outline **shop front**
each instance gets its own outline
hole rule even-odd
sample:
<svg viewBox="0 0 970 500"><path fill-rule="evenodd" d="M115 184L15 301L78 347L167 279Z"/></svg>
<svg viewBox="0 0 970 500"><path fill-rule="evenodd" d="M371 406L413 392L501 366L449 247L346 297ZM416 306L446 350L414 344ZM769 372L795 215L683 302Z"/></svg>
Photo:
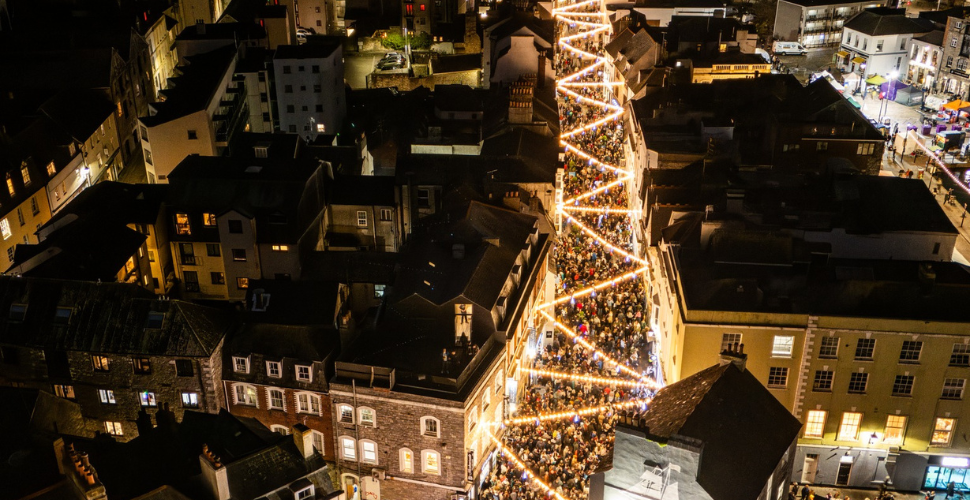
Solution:
<svg viewBox="0 0 970 500"><path fill-rule="evenodd" d="M923 489L946 490L948 484L952 482L957 491L965 491L970 490L970 458L966 457L946 456L930 456L928 462L923 482Z"/></svg>

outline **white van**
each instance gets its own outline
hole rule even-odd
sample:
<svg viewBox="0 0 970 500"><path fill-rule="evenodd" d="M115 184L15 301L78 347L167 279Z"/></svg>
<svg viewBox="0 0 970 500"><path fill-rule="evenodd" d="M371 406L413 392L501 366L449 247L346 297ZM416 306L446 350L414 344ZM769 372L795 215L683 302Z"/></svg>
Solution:
<svg viewBox="0 0 970 500"><path fill-rule="evenodd" d="M776 41L773 45L773 52L777 55L804 55L808 52L800 43L794 42Z"/></svg>

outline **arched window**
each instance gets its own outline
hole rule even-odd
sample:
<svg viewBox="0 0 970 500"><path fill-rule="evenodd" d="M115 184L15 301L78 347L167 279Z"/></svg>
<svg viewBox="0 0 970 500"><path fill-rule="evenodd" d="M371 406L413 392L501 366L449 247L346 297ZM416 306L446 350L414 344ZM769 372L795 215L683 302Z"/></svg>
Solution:
<svg viewBox="0 0 970 500"><path fill-rule="evenodd" d="M414 473L414 458L413 453L410 449L406 448L401 448L399 451L399 468L401 472L406 473Z"/></svg>
<svg viewBox="0 0 970 500"><path fill-rule="evenodd" d="M235 403L241 405L257 406L257 392L255 386L247 384L238 384L234 384Z"/></svg>
<svg viewBox="0 0 970 500"><path fill-rule="evenodd" d="M372 464L376 465L378 462L377 446L374 441L361 439L359 442L360 452L360 461L364 463Z"/></svg>
<svg viewBox="0 0 970 500"><path fill-rule="evenodd" d="M290 431L288 430L290 429L285 426L274 424L270 426L270 430L271 430L285 436L285 435L289 435Z"/></svg>
<svg viewBox="0 0 970 500"><path fill-rule="evenodd" d="M354 409L352 406L345 404L339 404L336 406L337 412L337 418L340 423L353 424L355 420L354 419Z"/></svg>
<svg viewBox="0 0 970 500"><path fill-rule="evenodd" d="M360 500L359 489L359 479L356 475L350 474L343 474L341 477L341 483L347 500Z"/></svg>
<svg viewBox="0 0 970 500"><path fill-rule="evenodd" d="M440 475L441 471L440 456L438 452L431 450L422 450L422 473Z"/></svg>
<svg viewBox="0 0 970 500"><path fill-rule="evenodd" d="M367 407L358 407L358 424L363 426L372 427L376 427L376 413L374 409Z"/></svg>
<svg viewBox="0 0 970 500"><path fill-rule="evenodd" d="M440 422L437 418L426 416L421 418L421 434L425 436L432 437L440 437Z"/></svg>
<svg viewBox="0 0 970 500"><path fill-rule="evenodd" d="M357 461L357 445L356 440L352 437L344 435L346 436L340 436L338 440L339 446L339 453L341 458L348 461Z"/></svg>

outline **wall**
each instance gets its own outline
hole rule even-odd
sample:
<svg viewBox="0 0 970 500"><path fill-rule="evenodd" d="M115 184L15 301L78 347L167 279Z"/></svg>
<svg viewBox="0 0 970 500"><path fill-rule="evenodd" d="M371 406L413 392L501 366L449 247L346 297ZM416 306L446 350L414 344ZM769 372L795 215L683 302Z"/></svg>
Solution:
<svg viewBox="0 0 970 500"><path fill-rule="evenodd" d="M46 189L41 189L5 215L2 219L6 220L11 230L11 237L0 240L0 262L6 271L13 263L11 258L13 250L17 244L28 243L38 243L38 239L34 234L40 226L50 220L51 216L50 204L47 199L47 193ZM23 219L23 224L21 224L21 215ZM35 213L34 206L37 209Z"/></svg>
<svg viewBox="0 0 970 500"><path fill-rule="evenodd" d="M798 41L799 37L799 30L803 13L803 9L801 6L782 0L777 3L773 32L776 41Z"/></svg>
<svg viewBox="0 0 970 500"><path fill-rule="evenodd" d="M345 93L343 83L343 63L342 48L338 47L332 54L325 58L285 59L274 59L276 85L277 109L279 113L280 129L285 132L296 133L306 136L309 132L314 138L318 132L332 134L341 129L346 112ZM318 131L315 124L324 124L324 130ZM313 66L319 67L319 73L312 73ZM320 85L320 92L314 90L314 85ZM283 67L289 67L291 72L286 74ZM285 91L287 85L291 86L292 92ZM293 106L293 112L288 112L288 106ZM312 119L314 126L308 129Z"/></svg>
<svg viewBox="0 0 970 500"><path fill-rule="evenodd" d="M217 221L222 249L222 258L225 268L225 274L227 295L230 300L244 300L246 295L246 289L239 287L238 278L259 279L262 275L259 263L258 247L255 243L256 239L255 230L255 221L235 211L230 211L217 217ZM230 233L228 225L231 220L241 222L242 233ZM245 251L245 261L234 261L232 249L240 249Z"/></svg>
<svg viewBox="0 0 970 500"><path fill-rule="evenodd" d="M547 44L531 33L521 29L520 32L510 37L507 44L503 38L496 46L495 52L500 54L508 46L508 51L497 58L493 63L490 78L491 84L511 83L526 75L536 75L540 74L553 75L551 61L543 55L541 59L539 50L535 48L536 43ZM545 67L541 72L539 69L540 61Z"/></svg>
<svg viewBox="0 0 970 500"><path fill-rule="evenodd" d="M187 156L191 154L198 154L204 156L214 156L218 153L215 144L215 132L209 115L204 109L183 117L149 127L141 125L142 135L142 143L149 182L167 183L167 177L176 166ZM196 130L197 140L187 140L187 130ZM147 137L143 132L147 131Z"/></svg>

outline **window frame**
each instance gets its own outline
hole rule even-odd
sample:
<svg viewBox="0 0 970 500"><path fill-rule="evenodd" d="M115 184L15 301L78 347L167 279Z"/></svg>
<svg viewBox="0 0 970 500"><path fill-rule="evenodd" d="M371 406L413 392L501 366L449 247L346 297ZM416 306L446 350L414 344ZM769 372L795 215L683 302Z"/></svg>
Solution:
<svg viewBox="0 0 970 500"><path fill-rule="evenodd" d="M109 404L113 405L117 404L117 400L114 394L114 391L110 389L98 389L98 393L101 404Z"/></svg>
<svg viewBox="0 0 970 500"><path fill-rule="evenodd" d="M338 423L347 424L356 424L356 413L354 407L348 404L341 403L336 405L336 419ZM345 413L349 413L349 420L344 418Z"/></svg>
<svg viewBox="0 0 970 500"><path fill-rule="evenodd" d="M949 400L962 400L966 386L966 378L948 378L950 377L944 379L940 399ZM958 381L960 385L950 385ZM951 392L948 396L948 391L959 391L957 392Z"/></svg>
<svg viewBox="0 0 970 500"><path fill-rule="evenodd" d="M868 338L862 338L857 339L857 344L854 352L853 359L857 361L872 361L874 358L874 353L876 345L876 339ZM868 347L863 347L863 343L870 344ZM869 355L865 355L867 350Z"/></svg>
<svg viewBox="0 0 970 500"><path fill-rule="evenodd" d="M294 366L294 370L295 376L297 381L303 382L312 383L313 377L312 365L305 365L299 364ZM301 376L301 369L306 369L306 377Z"/></svg>
<svg viewBox="0 0 970 500"><path fill-rule="evenodd" d="M266 366L266 373L268 377L273 378L282 378L282 367L281 362L277 361L269 361L269 360L265 362ZM274 367L276 374L273 373Z"/></svg>
<svg viewBox="0 0 970 500"><path fill-rule="evenodd" d="M861 429L861 425L864 414L860 412L843 412L837 436L837 441L858 441L859 436ZM854 434L849 435L847 431L854 429ZM847 419L855 419L854 424L851 420L847 421Z"/></svg>
<svg viewBox="0 0 970 500"><path fill-rule="evenodd" d="M934 427L932 431L929 446L940 447L951 447L952 442L957 423L957 419L948 417L936 417L934 421ZM946 436L946 442L937 439L937 435L942 435L944 432ZM941 423L945 423L949 422L949 428L941 428Z"/></svg>
<svg viewBox="0 0 970 500"><path fill-rule="evenodd" d="M414 473L414 454L412 450L406 447L399 448L399 472L403 473L412 474Z"/></svg>
<svg viewBox="0 0 970 500"><path fill-rule="evenodd" d="M133 373L137 375L148 375L152 374L152 364L150 358L144 357L140 357L136 358L132 358L132 363Z"/></svg>
<svg viewBox="0 0 970 500"><path fill-rule="evenodd" d="M894 378L891 396L896 397L912 397L912 394L915 383L915 375L897 374ZM899 390L901 388L908 388L908 392L903 392Z"/></svg>
<svg viewBox="0 0 970 500"><path fill-rule="evenodd" d="M259 408L258 401L258 389L253 384L235 382L233 385L233 400L235 405L250 406L257 408ZM252 390L251 397L252 395L252 402L247 401L248 397L240 398L240 389L242 390L244 395L249 396L250 394L247 390Z"/></svg>
<svg viewBox="0 0 970 500"><path fill-rule="evenodd" d="M180 399L183 408L199 408L199 394L196 392L188 391L180 392ZM188 396L188 403L185 396ZM192 403L192 399L194 399L194 403Z"/></svg>
<svg viewBox="0 0 970 500"><path fill-rule="evenodd" d="M724 352L733 349L733 346L736 342L739 346L743 341L743 333L731 332L723 332L722 335L720 350L719 352ZM736 335L736 340L732 341L735 337Z"/></svg>
<svg viewBox="0 0 970 500"><path fill-rule="evenodd" d="M819 349L818 358L823 359L837 359L840 345L840 337L828 336L830 337L821 337ZM834 347L834 353L830 350ZM825 345L828 344L835 344L833 345Z"/></svg>
<svg viewBox="0 0 970 500"><path fill-rule="evenodd" d="M73 385L67 384L52 384L52 389L55 395L65 399L76 400L76 394Z"/></svg>
<svg viewBox="0 0 970 500"><path fill-rule="evenodd" d="M795 335L774 335L772 345L771 358L776 358L791 359L793 355L794 349ZM779 338L782 342L779 350Z"/></svg>
<svg viewBox="0 0 970 500"><path fill-rule="evenodd" d="M285 410L286 398L284 390L278 388L272 387L267 389L267 408L270 410ZM275 393L279 395L279 403L278 405L274 403L274 397Z"/></svg>
<svg viewBox="0 0 970 500"><path fill-rule="evenodd" d="M962 343L954 343L948 366L955 367L965 367L970 366L970 344Z"/></svg>
<svg viewBox="0 0 970 500"><path fill-rule="evenodd" d="M441 428L440 421L438 418L431 416L423 416L420 420L420 430L422 436L429 437L440 438L441 434ZM428 421L434 421L434 432L432 433L427 425Z"/></svg>
<svg viewBox="0 0 970 500"><path fill-rule="evenodd" d="M138 400L141 408L154 408L158 407L158 403L157 394L153 391L144 390L142 391L138 391Z"/></svg>
<svg viewBox="0 0 970 500"><path fill-rule="evenodd" d="M357 441L353 437L345 435L338 436L338 449L340 458L346 461L358 462L357 451ZM351 454L347 454L349 450Z"/></svg>
<svg viewBox="0 0 970 500"><path fill-rule="evenodd" d="M375 428L377 427L376 422L376 410L370 407L362 406L357 408L357 419L358 425ZM365 422L364 414L365 410L371 412L371 417L368 422Z"/></svg>
<svg viewBox="0 0 970 500"><path fill-rule="evenodd" d="M832 388L834 384L834 370L816 370L813 379L812 392L832 392ZM819 382L827 382L827 386L821 386Z"/></svg>
<svg viewBox="0 0 970 500"><path fill-rule="evenodd" d="M105 373L110 371L110 360L107 356L99 355L91 355L92 364L95 372Z"/></svg>
<svg viewBox="0 0 970 500"><path fill-rule="evenodd" d="M123 427L121 422L113 421L104 421L104 425L106 433L112 436L119 437L123 436Z"/></svg>
<svg viewBox="0 0 970 500"><path fill-rule="evenodd" d="M424 449L421 453L421 457L422 473L436 475L441 475L441 457L440 453L434 450ZM429 468L427 459L432 456L435 456L435 465L433 468Z"/></svg>
<svg viewBox="0 0 970 500"><path fill-rule="evenodd" d="M375 441L367 439L360 439L358 443L360 455L360 462L365 464L378 465L379 462L378 447ZM369 445L373 446L373 450L369 452L366 448ZM372 459L366 458L369 453L374 454Z"/></svg>
<svg viewBox="0 0 970 500"><path fill-rule="evenodd" d="M320 415L322 411L322 398L318 395L311 392L302 391L295 394L297 404L296 407L296 413L301 414ZM305 399L305 410L304 407L304 397Z"/></svg>
<svg viewBox="0 0 970 500"><path fill-rule="evenodd" d="M869 373L865 372L854 372L850 374L848 388L847 390L848 394L866 394L868 387ZM860 390L859 388L860 382L862 386Z"/></svg>
<svg viewBox="0 0 970 500"><path fill-rule="evenodd" d="M900 349L899 362L905 364L918 364L920 360L923 345L923 341L911 340L904 340ZM915 345L916 349L912 349ZM911 356L915 353L915 357Z"/></svg>
<svg viewBox="0 0 970 500"><path fill-rule="evenodd" d="M767 387L770 389L787 389L788 376L789 372L788 367L769 367L769 373L767 381ZM781 383L778 382L779 378L783 380Z"/></svg>
<svg viewBox="0 0 970 500"><path fill-rule="evenodd" d="M250 374L250 369L249 356L232 356L233 372L235 373ZM242 369L240 369L240 360L242 363Z"/></svg>
<svg viewBox="0 0 970 500"><path fill-rule="evenodd" d="M356 215L357 227L368 227L368 217L366 211L356 211Z"/></svg>
<svg viewBox="0 0 970 500"><path fill-rule="evenodd" d="M887 415L886 424L883 436L883 442L890 445L902 446L905 440L906 427L908 423L908 417L903 415ZM894 438L890 440L890 429L899 429L899 435L898 439ZM890 425L892 419L902 419L901 425L896 426Z"/></svg>

